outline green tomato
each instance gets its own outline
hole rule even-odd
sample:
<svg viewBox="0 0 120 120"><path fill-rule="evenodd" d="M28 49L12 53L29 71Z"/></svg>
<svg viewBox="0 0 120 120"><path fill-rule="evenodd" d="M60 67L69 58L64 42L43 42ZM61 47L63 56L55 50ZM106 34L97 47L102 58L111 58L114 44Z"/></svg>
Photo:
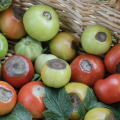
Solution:
<svg viewBox="0 0 120 120"><path fill-rule="evenodd" d="M69 65L66 61L59 59L51 59L53 60L49 60L45 62L42 68L41 72L41 76L42 80L44 83L46 85L50 87L56 88L60 88L67 84L69 82L71 75L71 70Z"/></svg>
<svg viewBox="0 0 120 120"><path fill-rule="evenodd" d="M85 114L84 120L115 120L115 117L113 113L110 109L106 108L94 108L90 110L89 110L86 115Z"/></svg>
<svg viewBox="0 0 120 120"><path fill-rule="evenodd" d="M96 55L100 55L105 53L110 49L112 42L112 37L110 32L106 27L94 25L95 26L91 26L85 29L81 37L81 43L84 50L88 53Z"/></svg>
<svg viewBox="0 0 120 120"><path fill-rule="evenodd" d="M0 60L2 60L5 56L7 54L8 48L8 43L6 38L1 34L0 35Z"/></svg>
<svg viewBox="0 0 120 120"><path fill-rule="evenodd" d="M35 5L29 8L25 13L23 17L23 21L25 29L28 34L29 35L39 41L47 41L51 39L58 33L59 27L59 19L57 14L54 9L49 6L45 5L42 5L38 4L40 5Z"/></svg>
<svg viewBox="0 0 120 120"><path fill-rule="evenodd" d="M50 54L40 54L35 61L35 71L40 74L41 74L41 70L43 65L46 61L53 59L54 59L58 58L54 55Z"/></svg>
<svg viewBox="0 0 120 120"><path fill-rule="evenodd" d="M38 41L33 38L29 36L25 37L27 38L22 38L15 46L14 51L15 49L15 54L18 54L26 56L28 58L33 62L35 61L40 54L42 54L43 50L42 46L40 41Z"/></svg>
<svg viewBox="0 0 120 120"><path fill-rule="evenodd" d="M11 4L12 2L12 0L0 0L0 11L6 10Z"/></svg>

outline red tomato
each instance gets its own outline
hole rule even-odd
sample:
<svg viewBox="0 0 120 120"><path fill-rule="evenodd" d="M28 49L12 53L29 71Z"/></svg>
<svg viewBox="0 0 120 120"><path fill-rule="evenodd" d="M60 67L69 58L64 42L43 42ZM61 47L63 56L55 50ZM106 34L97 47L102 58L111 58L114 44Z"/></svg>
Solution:
<svg viewBox="0 0 120 120"><path fill-rule="evenodd" d="M0 81L0 115L5 115L11 112L15 106L17 101L17 94L15 90L11 85L6 82L2 81Z"/></svg>
<svg viewBox="0 0 120 120"><path fill-rule="evenodd" d="M83 83L89 86L89 87L93 86L95 82L99 79L100 79L104 78L105 74L105 68L103 63L101 59L98 57L94 55L90 54L83 54L78 56L72 61L71 65L70 63L71 71L71 80L72 82L76 82Z"/></svg>
<svg viewBox="0 0 120 120"><path fill-rule="evenodd" d="M14 55L10 57L3 63L2 70L2 75L4 80L13 86L17 88L19 88L23 86L25 84L31 81L34 76L34 68L32 62L26 57L22 55L16 55L18 54Z"/></svg>
<svg viewBox="0 0 120 120"><path fill-rule="evenodd" d="M120 44L118 44L114 46L106 53L104 60L104 62L105 66L109 73L110 72L112 74L116 73L120 73Z"/></svg>
<svg viewBox="0 0 120 120"><path fill-rule="evenodd" d="M97 98L102 102L108 104L110 104L120 101L120 74L115 74L108 76L108 77L103 80L104 79L101 79L95 82L93 89Z"/></svg>
<svg viewBox="0 0 120 120"><path fill-rule="evenodd" d="M6 34L5 35L5 36L12 39L19 39L26 35L27 34L24 27L23 22L23 15L25 12L26 11L16 6L10 6L9 8L1 12L0 22L1 32ZM18 13L15 11L19 11Z"/></svg>
<svg viewBox="0 0 120 120"><path fill-rule="evenodd" d="M18 102L22 104L28 111L29 109L29 111L33 117L34 118L42 118L44 117L42 113L47 109L45 106L43 99L43 94L45 94L44 83L39 81L34 81L30 82L23 86L20 90L18 94Z"/></svg>

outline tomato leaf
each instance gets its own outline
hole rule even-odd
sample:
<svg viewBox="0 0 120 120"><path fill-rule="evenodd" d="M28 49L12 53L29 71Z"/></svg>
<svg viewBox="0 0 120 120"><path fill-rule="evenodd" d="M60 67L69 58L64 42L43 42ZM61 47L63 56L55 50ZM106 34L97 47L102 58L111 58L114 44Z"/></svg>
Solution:
<svg viewBox="0 0 120 120"><path fill-rule="evenodd" d="M81 103L78 107L78 115L79 115L81 119L80 120L84 119L84 117L86 113L84 105Z"/></svg>
<svg viewBox="0 0 120 120"><path fill-rule="evenodd" d="M36 73L35 72L33 79L30 81L35 81L37 78L39 82L41 79L41 75Z"/></svg>
<svg viewBox="0 0 120 120"><path fill-rule="evenodd" d="M63 87L59 89L51 88L47 86L45 86L46 95L45 93L44 96L44 100L45 106L49 109L45 111L44 110L43 114L47 120L67 120L69 119L73 109L73 106L70 98L68 94L65 89L65 87Z"/></svg>
<svg viewBox="0 0 120 120"><path fill-rule="evenodd" d="M6 115L2 116L0 116L0 120L32 120L32 117L28 110L26 110L24 106L21 106L23 105L17 102L16 106L15 107L12 111L12 112Z"/></svg>

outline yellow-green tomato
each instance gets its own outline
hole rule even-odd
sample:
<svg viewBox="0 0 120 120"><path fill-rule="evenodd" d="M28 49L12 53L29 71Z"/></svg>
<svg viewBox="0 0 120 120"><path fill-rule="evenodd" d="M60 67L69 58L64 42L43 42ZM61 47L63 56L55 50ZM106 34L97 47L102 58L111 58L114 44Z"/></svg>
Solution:
<svg viewBox="0 0 120 120"><path fill-rule="evenodd" d="M28 58L33 62L35 61L40 54L42 54L43 50L41 42L36 40L36 39L33 38L29 36L25 37L27 38L22 38L15 46L14 51L15 49L15 54L18 54L26 56Z"/></svg>
<svg viewBox="0 0 120 120"><path fill-rule="evenodd" d="M8 43L6 38L1 34L0 35L0 60L4 58L7 53L8 49Z"/></svg>
<svg viewBox="0 0 120 120"><path fill-rule="evenodd" d="M49 60L45 62L42 68L41 72L41 76L42 80L44 83L46 85L50 87L56 88L60 88L67 84L69 82L71 75L71 70L69 65L66 61L59 59L51 59L53 60Z"/></svg>
<svg viewBox="0 0 120 120"><path fill-rule="evenodd" d="M41 74L41 70L43 65L46 61L53 59L54 59L58 58L54 55L50 54L40 54L35 61L35 71L40 74Z"/></svg>
<svg viewBox="0 0 120 120"><path fill-rule="evenodd" d="M43 5L37 4L39 5L35 5L29 8L25 13L23 17L23 21L25 29L28 34L29 35L39 41L47 41L51 39L58 33L59 29L59 19L57 14L53 8L49 6L45 5Z"/></svg>
<svg viewBox="0 0 120 120"><path fill-rule="evenodd" d="M85 98L88 86L82 83L72 82L68 83L66 86L65 84L65 88L71 99L71 101L73 105L73 110L71 115L70 118L71 119L73 120L80 119L80 116L78 114L78 108L79 104L84 103L84 98Z"/></svg>
<svg viewBox="0 0 120 120"><path fill-rule="evenodd" d="M81 37L81 44L83 48L86 52L91 54L98 55L106 53L110 48L112 43L112 37L110 31L105 27L96 25L92 25L94 26L91 26L85 29Z"/></svg>
<svg viewBox="0 0 120 120"><path fill-rule="evenodd" d="M51 39L49 45L51 53L57 56L57 57L66 61L70 61L74 59L75 58L77 49L79 45L79 43L76 37L69 33L65 32L60 32L62 33L58 33L52 40Z"/></svg>
<svg viewBox="0 0 120 120"><path fill-rule="evenodd" d="M84 120L115 120L115 117L113 113L110 109L106 108L94 108L90 110L86 113L86 114L84 118Z"/></svg>

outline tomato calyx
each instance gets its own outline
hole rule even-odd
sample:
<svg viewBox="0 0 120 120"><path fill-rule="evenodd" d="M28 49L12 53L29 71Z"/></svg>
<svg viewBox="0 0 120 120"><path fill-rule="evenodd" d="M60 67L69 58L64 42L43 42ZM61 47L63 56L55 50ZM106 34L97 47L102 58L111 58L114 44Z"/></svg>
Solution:
<svg viewBox="0 0 120 120"><path fill-rule="evenodd" d="M21 75L22 74L26 71L26 67L25 60L24 59L20 57L14 56L14 57L9 59L6 63L5 68L5 70L11 74L17 75Z"/></svg>
<svg viewBox="0 0 120 120"><path fill-rule="evenodd" d="M26 45L28 45L32 43L30 41L26 41L25 44Z"/></svg>
<svg viewBox="0 0 120 120"><path fill-rule="evenodd" d="M84 71L90 72L92 68L91 64L86 60L82 60L81 62L81 66Z"/></svg>
<svg viewBox="0 0 120 120"><path fill-rule="evenodd" d="M23 20L23 16L26 11L26 10L23 9L17 6L13 6L12 9L13 12L15 17L17 17L15 18L22 21Z"/></svg>
<svg viewBox="0 0 120 120"><path fill-rule="evenodd" d="M120 73L120 61L116 64L115 69L115 73Z"/></svg>
<svg viewBox="0 0 120 120"><path fill-rule="evenodd" d="M49 20L52 18L50 13L45 11L44 11L43 15Z"/></svg>
<svg viewBox="0 0 120 120"><path fill-rule="evenodd" d="M66 63L63 61L59 59L51 59L53 60L49 60L47 64L48 67L55 69L65 69L66 67Z"/></svg>
<svg viewBox="0 0 120 120"><path fill-rule="evenodd" d="M98 32L95 37L98 41L102 42L106 41L107 37L106 33L102 32Z"/></svg>
<svg viewBox="0 0 120 120"><path fill-rule="evenodd" d="M73 93L69 93L70 98L73 105L73 112L78 112L78 106L82 103L80 99L77 94Z"/></svg>
<svg viewBox="0 0 120 120"><path fill-rule="evenodd" d="M5 87L0 87L0 101L7 102L12 98L13 94L13 92L4 88Z"/></svg>

